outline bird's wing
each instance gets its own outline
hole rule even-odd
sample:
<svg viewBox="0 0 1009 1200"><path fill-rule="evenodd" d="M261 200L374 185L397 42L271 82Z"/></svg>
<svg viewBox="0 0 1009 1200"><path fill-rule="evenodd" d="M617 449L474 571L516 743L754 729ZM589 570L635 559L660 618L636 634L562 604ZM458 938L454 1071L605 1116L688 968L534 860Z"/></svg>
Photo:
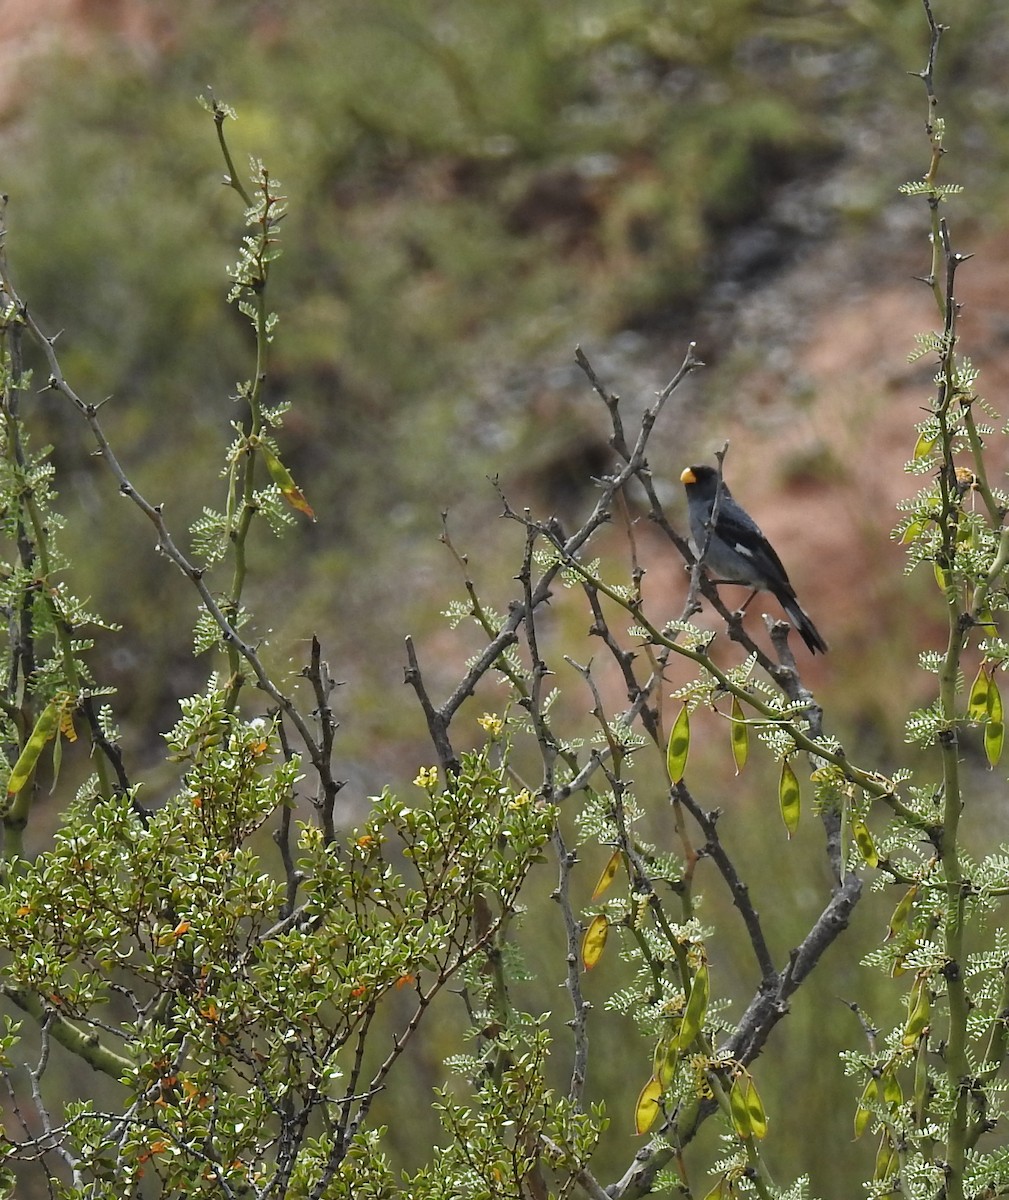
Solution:
<svg viewBox="0 0 1009 1200"><path fill-rule="evenodd" d="M718 514L717 531L722 540L752 563L756 571L772 585L772 592L781 586L792 592L787 573L780 559L770 543L750 516L736 504L723 504Z"/></svg>

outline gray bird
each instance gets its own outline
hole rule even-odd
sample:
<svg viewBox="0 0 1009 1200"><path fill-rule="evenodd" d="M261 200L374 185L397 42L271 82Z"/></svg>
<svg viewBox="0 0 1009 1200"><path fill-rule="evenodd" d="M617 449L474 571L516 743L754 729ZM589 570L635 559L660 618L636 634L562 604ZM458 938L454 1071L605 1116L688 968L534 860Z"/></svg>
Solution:
<svg viewBox="0 0 1009 1200"><path fill-rule="evenodd" d="M708 532L719 486L718 472L712 466L688 466L679 477L686 490L691 538L696 554L704 556L704 565L715 582L744 584L753 589L747 605L758 591L767 591L774 595L811 652L824 652L829 648L812 621L799 604L784 567L774 549L752 518L735 500L722 480L715 527Z"/></svg>

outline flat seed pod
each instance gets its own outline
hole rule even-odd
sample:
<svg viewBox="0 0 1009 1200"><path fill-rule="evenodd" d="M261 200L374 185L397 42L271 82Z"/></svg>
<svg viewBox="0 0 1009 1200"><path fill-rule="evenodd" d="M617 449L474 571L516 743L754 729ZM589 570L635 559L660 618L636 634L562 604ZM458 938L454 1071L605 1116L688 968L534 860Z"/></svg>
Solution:
<svg viewBox="0 0 1009 1200"><path fill-rule="evenodd" d="M659 1103L662 1093L662 1086L659 1080L654 1076L649 1079L640 1092L635 1107L634 1120L635 1132L641 1136L649 1130L660 1110Z"/></svg>
<svg viewBox="0 0 1009 1200"><path fill-rule="evenodd" d="M679 713L670 733L667 748L667 770L670 781L674 784L679 783L682 779L689 753L690 735L689 712L685 704Z"/></svg>
<svg viewBox="0 0 1009 1200"><path fill-rule="evenodd" d="M983 666L979 670L972 684L969 695L967 715L971 721L979 722L986 719L988 715L988 696L990 680Z"/></svg>
<svg viewBox="0 0 1009 1200"><path fill-rule="evenodd" d="M732 753L737 775L742 769L748 759L749 739L749 728L744 721L743 714L738 698L733 695L730 718L730 732Z"/></svg>
<svg viewBox="0 0 1009 1200"><path fill-rule="evenodd" d="M1000 760L1004 743L1005 728L1003 722L990 722L986 724L984 732L984 745L986 757L989 763L990 767L994 768Z"/></svg>
<svg viewBox="0 0 1009 1200"><path fill-rule="evenodd" d="M898 903L889 921L886 940L890 940L902 932L906 926L919 890L919 884L914 884L907 891Z"/></svg>
<svg viewBox="0 0 1009 1200"><path fill-rule="evenodd" d="M743 1089L743 1080L747 1077L741 1074L734 1079L729 1095L730 1116L734 1131L742 1139L746 1139L752 1136L749 1111Z"/></svg>
<svg viewBox="0 0 1009 1200"><path fill-rule="evenodd" d="M702 1029L707 1009L710 991L710 984L707 966L703 963L695 973L680 1029L672 1045L678 1050L687 1050Z"/></svg>
<svg viewBox="0 0 1009 1200"><path fill-rule="evenodd" d="M786 758L782 764L782 768L779 784L779 803L781 813L789 838L795 833L799 822L801 801L800 791L798 781L794 771Z"/></svg>
<svg viewBox="0 0 1009 1200"><path fill-rule="evenodd" d="M601 957L608 935L608 919L605 914L597 914L590 923L584 934L582 944L582 958L584 969L589 970L595 966Z"/></svg>
<svg viewBox="0 0 1009 1200"><path fill-rule="evenodd" d="M623 852L617 848L613 853L607 863L597 883L590 901L594 902L606 892L612 883L623 860Z"/></svg>
<svg viewBox="0 0 1009 1200"><path fill-rule="evenodd" d="M878 867L879 858L873 838L864 822L859 818L853 818L851 822L852 833L857 847L864 861L871 867Z"/></svg>
<svg viewBox="0 0 1009 1200"><path fill-rule="evenodd" d="M877 1080L873 1075L866 1084L857 1106L854 1121L854 1137L859 1139L867 1127L872 1115L870 1107L878 1098L878 1085Z"/></svg>

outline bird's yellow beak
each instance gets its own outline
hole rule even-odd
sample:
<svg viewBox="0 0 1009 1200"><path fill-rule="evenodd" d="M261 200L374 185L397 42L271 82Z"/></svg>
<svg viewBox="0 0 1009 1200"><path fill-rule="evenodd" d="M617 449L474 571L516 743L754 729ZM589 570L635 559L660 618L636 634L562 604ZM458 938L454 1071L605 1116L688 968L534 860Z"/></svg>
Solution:
<svg viewBox="0 0 1009 1200"><path fill-rule="evenodd" d="M686 467L681 473L680 480L683 484L688 485L696 483L697 481L696 477L690 467Z"/></svg>

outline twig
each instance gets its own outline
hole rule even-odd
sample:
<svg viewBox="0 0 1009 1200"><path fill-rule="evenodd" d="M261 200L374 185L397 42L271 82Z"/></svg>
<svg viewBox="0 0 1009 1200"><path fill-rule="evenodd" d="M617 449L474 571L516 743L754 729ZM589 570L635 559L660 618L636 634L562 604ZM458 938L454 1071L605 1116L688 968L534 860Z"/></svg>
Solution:
<svg viewBox="0 0 1009 1200"><path fill-rule="evenodd" d="M560 905L564 926L567 950L566 955L566 987L572 1004L573 1018L567 1023L573 1034L573 1055L568 1097L580 1109L587 1076L589 1043L587 1021L590 1005L584 998L579 967L580 926L575 916L570 895L571 871L577 859L577 852L567 850L559 825L555 823L552 840L559 866L558 885L551 897Z"/></svg>
<svg viewBox="0 0 1009 1200"><path fill-rule="evenodd" d="M234 648L251 666L259 687L275 702L279 709L294 725L326 790L339 790L332 776L332 769L308 724L291 699L276 686L265 669L254 647L245 641L224 614L205 581L203 569L195 565L177 546L165 521L161 505L152 505L129 479L106 437L98 416L101 405L85 402L67 382L54 349L54 339L46 336L13 287L4 264L0 261L0 278L20 320L24 323L43 352L50 373L47 387L68 399L83 416L91 432L101 457L117 482L120 493L130 499L150 520L157 532L157 547L194 585L206 610L220 629L224 643Z"/></svg>
<svg viewBox="0 0 1009 1200"><path fill-rule="evenodd" d="M718 810L707 812L698 805L691 793L682 782L675 785L673 789L678 799L690 813L705 835L705 845L700 853L712 859L728 887L735 906L740 912L761 976L761 985L766 986L775 976L776 972L758 915L751 902L748 889L722 845L717 831Z"/></svg>
<svg viewBox="0 0 1009 1200"><path fill-rule="evenodd" d="M334 718L329 699L336 685L330 675L328 663L322 659L321 645L317 636L313 635L311 644L310 663L303 673L312 686L316 704L315 713L319 728L319 754L324 761L331 763L336 730L340 727ZM329 845L336 839L334 810L336 798L344 784L330 776L320 776L320 793L316 799L316 806L320 812L324 838Z"/></svg>

